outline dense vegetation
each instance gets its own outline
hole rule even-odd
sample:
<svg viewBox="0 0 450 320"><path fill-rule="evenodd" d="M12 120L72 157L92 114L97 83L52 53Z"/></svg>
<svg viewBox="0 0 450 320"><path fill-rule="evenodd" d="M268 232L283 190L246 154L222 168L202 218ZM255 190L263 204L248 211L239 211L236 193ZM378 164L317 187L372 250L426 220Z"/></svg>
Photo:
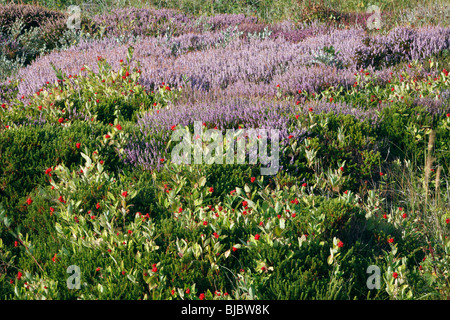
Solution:
<svg viewBox="0 0 450 320"><path fill-rule="evenodd" d="M348 1L338 7L335 2L251 1L180 1L156 2L145 8L137 2L95 3L82 10L80 31L68 29L66 7L79 2L42 0L38 4L0 4L0 299L445 299L449 298L450 168L450 48L449 5L437 3L414 7L410 2L380 1L382 28L368 28L367 2ZM235 129L279 130L280 169L273 175L260 174L264 164L241 164L178 164L172 161L176 129L192 135L199 120L204 148L208 145L207 134ZM368 279L374 266L380 270L380 286L374 289Z"/></svg>

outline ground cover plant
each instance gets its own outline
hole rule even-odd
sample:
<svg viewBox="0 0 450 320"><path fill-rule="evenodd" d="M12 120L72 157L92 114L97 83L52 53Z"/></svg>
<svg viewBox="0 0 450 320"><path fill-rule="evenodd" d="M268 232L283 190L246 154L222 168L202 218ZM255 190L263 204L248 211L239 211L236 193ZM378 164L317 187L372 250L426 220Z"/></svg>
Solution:
<svg viewBox="0 0 450 320"><path fill-rule="evenodd" d="M373 29L373 17L365 1L337 5L334 1L281 1L285 6L269 1L232 4L226 1L160 2L145 6L136 1L111 2L40 1L0 4L0 295L1 299L245 300L324 299L449 299L450 202L449 180L450 160L450 45L449 8L446 3L379 1L381 25ZM212 136L224 136L231 130L250 133L240 141L250 148L252 131L257 142L268 140L267 150L278 150L278 170L269 174L261 173L275 163L251 162L251 148L244 152L245 163L231 162L220 151L231 143L225 138L215 145L213 162L178 163L173 156L180 141L175 133L192 138L206 158ZM67 27L68 5L81 5L80 30ZM242 136L232 139L238 144Z"/></svg>

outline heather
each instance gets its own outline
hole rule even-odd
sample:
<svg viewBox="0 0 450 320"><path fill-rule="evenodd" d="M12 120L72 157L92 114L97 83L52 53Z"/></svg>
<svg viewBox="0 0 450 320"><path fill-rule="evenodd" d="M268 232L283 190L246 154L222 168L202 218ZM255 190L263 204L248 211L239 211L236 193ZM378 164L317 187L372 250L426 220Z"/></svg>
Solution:
<svg viewBox="0 0 450 320"><path fill-rule="evenodd" d="M446 13L446 6L411 11L410 3L382 2L383 26L378 30L367 27L371 15L357 6L329 1L300 2L283 7L266 1L249 11L225 2L199 2L210 14L202 14L189 3L165 1L165 7L111 7L84 13L81 30L71 31L65 27L65 13L46 2L49 6L5 5L0 17L4 23L0 40L2 75L0 94L0 299L121 300L389 300L448 299L448 238L450 231L449 163L450 133L450 28L444 23L437 23L437 15ZM195 147L182 150L180 157L186 159L200 150L203 162L178 163L174 155L187 138ZM80 286L70 280L70 270L80 270ZM271 153L252 163L253 151ZM378 284L369 278L374 267L380 271ZM220 153L242 143L247 149Z"/></svg>

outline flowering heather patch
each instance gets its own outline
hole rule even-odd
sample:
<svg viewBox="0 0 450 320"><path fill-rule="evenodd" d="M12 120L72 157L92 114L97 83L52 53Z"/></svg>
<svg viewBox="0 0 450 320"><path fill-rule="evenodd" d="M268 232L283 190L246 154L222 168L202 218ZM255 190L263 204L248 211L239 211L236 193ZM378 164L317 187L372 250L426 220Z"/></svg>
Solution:
<svg viewBox="0 0 450 320"><path fill-rule="evenodd" d="M428 26L416 29L404 27L397 27L386 35L381 35L365 38L357 49L356 54L358 66L366 67L370 65L376 67L389 66L402 61L422 60L445 49L450 49L450 27Z"/></svg>
<svg viewBox="0 0 450 320"><path fill-rule="evenodd" d="M179 34L184 33L192 25L193 21L192 17L189 17L174 10L164 9L160 10L128 8L124 8L122 9L117 9L105 14L95 16L93 20L96 24L106 26L105 33L111 37L118 37L122 35L126 35L131 34L135 36L155 36L159 34L164 35L167 31L167 27Z"/></svg>
<svg viewBox="0 0 450 320"><path fill-rule="evenodd" d="M360 66L376 60L399 61L399 54L408 59L423 58L430 54L439 52L449 46L448 42L449 28L409 29L395 29L386 36L367 36L362 28L353 28L346 30L332 28L325 30L319 26L317 30L307 29L294 30L292 25L280 25L276 27L283 32L304 32L314 34L297 43L286 41L284 35L262 39L233 38L226 40L223 32L186 33L173 37L143 37L135 44L135 59L141 62L142 76L140 82L150 90L165 82L177 87L186 85L185 79L189 80L189 86L196 90L207 91L213 90L221 91L229 87L234 89L227 92L249 90L264 95L273 96L279 83L287 92L295 92L300 89L312 92L322 90L328 86L350 86L352 82L352 75ZM68 74L74 73L83 63L95 69L95 56L101 56L110 61L114 71L118 66L118 61L126 50L126 45L118 45L114 38L105 38L101 40L83 41L66 51L52 53L39 59L35 63L19 72L18 77L23 79L19 86L19 95L27 95L37 90L47 81L55 81L50 65L52 61ZM316 57L322 54L325 47L333 47L336 53L333 59L343 66L342 70L336 70L330 65L318 65L314 62ZM386 75L391 71L387 67L377 72L381 81L387 80ZM392 45L394 41L407 44L405 48ZM382 44L367 46L363 44L367 38L372 43Z"/></svg>
<svg viewBox="0 0 450 320"><path fill-rule="evenodd" d="M43 7L39 7L30 5L25 5L11 4L9 5L0 5L0 26L6 29L10 28L16 20L20 19L24 22L26 29L33 27L40 27L49 22L50 21L57 21L67 19L67 14L57 11L50 10Z"/></svg>
<svg viewBox="0 0 450 320"><path fill-rule="evenodd" d="M138 120L139 134L125 149L126 157L125 162L147 168L160 168L164 165L158 160L165 157L165 145L170 138L173 126L193 126L194 121L202 121L210 128L216 128L224 133L229 129L238 129L239 125L245 128L280 129L280 145L287 145L289 135L293 135L300 140L305 136L306 132L303 128L296 128L291 133L290 128L290 120L296 109L293 104L283 103L274 103L244 99L222 100L206 103L178 105L174 108L148 112Z"/></svg>
<svg viewBox="0 0 450 320"><path fill-rule="evenodd" d="M246 16L243 14L219 14L206 18L206 24L209 25L211 29L215 31L220 30L224 30L233 27L241 25L245 25L256 24L258 23L258 18L251 16Z"/></svg>

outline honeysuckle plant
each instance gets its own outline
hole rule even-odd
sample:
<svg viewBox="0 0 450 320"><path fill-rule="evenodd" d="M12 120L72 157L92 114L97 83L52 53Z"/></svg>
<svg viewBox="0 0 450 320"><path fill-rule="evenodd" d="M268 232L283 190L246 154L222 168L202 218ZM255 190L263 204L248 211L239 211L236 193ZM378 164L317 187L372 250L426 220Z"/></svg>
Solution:
<svg viewBox="0 0 450 320"><path fill-rule="evenodd" d="M179 95L181 88L172 90L169 86L155 92L150 92L138 82L142 73L139 62L133 59L134 48L129 46L125 62L121 60L119 69L115 72L109 63L101 56L97 57L98 72L94 72L89 66L83 65L78 74L67 74L53 66L57 79L53 84L49 82L28 98L28 105L19 99L15 105L15 110L22 110L28 114L44 116L47 120L64 125L71 122L70 114L76 112L92 120L100 118L105 121L111 118L113 113L121 112L127 121L135 114L156 108L160 109L165 107Z"/></svg>

